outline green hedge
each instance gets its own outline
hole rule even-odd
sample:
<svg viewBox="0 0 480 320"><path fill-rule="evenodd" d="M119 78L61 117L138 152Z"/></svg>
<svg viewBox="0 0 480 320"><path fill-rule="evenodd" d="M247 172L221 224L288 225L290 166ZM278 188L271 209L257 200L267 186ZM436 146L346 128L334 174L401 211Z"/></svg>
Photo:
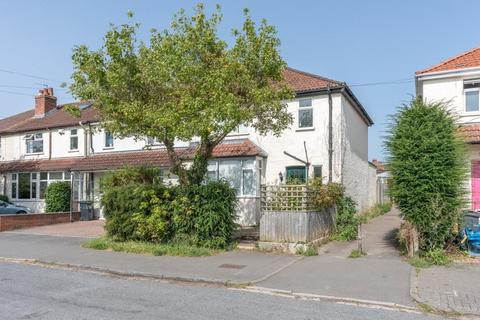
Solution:
<svg viewBox="0 0 480 320"><path fill-rule="evenodd" d="M8 196L4 195L0 195L0 200L8 203L11 203Z"/></svg>
<svg viewBox="0 0 480 320"><path fill-rule="evenodd" d="M45 197L46 212L66 212L70 210L71 193L71 189L70 182L54 182L49 185L46 190Z"/></svg>
<svg viewBox="0 0 480 320"><path fill-rule="evenodd" d="M420 249L426 251L443 248L447 242L454 238L461 216L465 192L464 188L468 164L466 155L465 144L458 136L455 117L449 110L447 105L440 102L428 103L417 97L408 105L402 106L394 116L389 135L386 142L386 146L389 152L388 166L392 174L390 190L390 194L401 212L403 218L412 224L418 230Z"/></svg>
<svg viewBox="0 0 480 320"><path fill-rule="evenodd" d="M135 169L129 168L110 173L103 179L102 186L103 197L102 202L106 219L106 228L108 236L117 241L137 240L161 243L186 239L193 244L211 248L224 248L229 245L235 226L235 213L236 197L235 192L226 181L210 182L204 185L180 186L165 187L159 178L159 171L143 168Z"/></svg>

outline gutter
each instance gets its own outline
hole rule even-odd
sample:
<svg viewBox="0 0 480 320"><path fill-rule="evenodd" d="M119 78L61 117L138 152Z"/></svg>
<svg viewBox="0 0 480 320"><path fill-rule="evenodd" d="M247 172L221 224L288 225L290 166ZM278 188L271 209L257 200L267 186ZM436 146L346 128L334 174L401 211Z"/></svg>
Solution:
<svg viewBox="0 0 480 320"><path fill-rule="evenodd" d="M52 156L52 132L50 128L47 128L49 135L49 150L48 159L51 160Z"/></svg>
<svg viewBox="0 0 480 320"><path fill-rule="evenodd" d="M315 89L296 92L296 97L300 98L301 97L316 95L323 95L327 94L339 93L343 94L351 100L353 106L363 119L368 126L372 126L374 123L370 116L368 114L366 110L360 102L353 93L346 83L344 83L340 86L331 88L331 87L324 88L320 89Z"/></svg>

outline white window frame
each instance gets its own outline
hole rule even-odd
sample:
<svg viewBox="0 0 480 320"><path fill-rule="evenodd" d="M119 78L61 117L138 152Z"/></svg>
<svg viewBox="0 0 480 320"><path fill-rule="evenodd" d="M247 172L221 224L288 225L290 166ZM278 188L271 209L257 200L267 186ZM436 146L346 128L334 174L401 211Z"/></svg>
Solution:
<svg viewBox="0 0 480 320"><path fill-rule="evenodd" d="M24 136L26 150L25 150L27 155L31 155L42 154L44 153L44 144L43 133L31 133ZM42 143L42 151L38 152L29 152L29 143L32 143L37 141L41 141Z"/></svg>
<svg viewBox="0 0 480 320"><path fill-rule="evenodd" d="M152 137L147 137L145 142L147 147L160 146L164 146L164 144L156 138Z"/></svg>
<svg viewBox="0 0 480 320"><path fill-rule="evenodd" d="M468 114L479 113L480 111L480 88L469 88L463 90L464 102L464 112ZM477 92L478 94L479 101L478 102L478 109L469 111L467 110L467 106L466 104L467 100L466 95L467 97L467 92Z"/></svg>
<svg viewBox="0 0 480 320"><path fill-rule="evenodd" d="M114 141L115 140L113 134L107 131L105 131L104 134L104 149L113 149L115 144ZM109 134L112 138L112 142L111 145L107 145L107 140L108 142L107 137Z"/></svg>
<svg viewBox="0 0 480 320"><path fill-rule="evenodd" d="M12 200L23 201L31 201L44 200L40 194L41 190L40 186L42 182L47 182L47 188L50 183L58 181L70 181L70 175L68 172L58 171L53 171L49 172L45 171L40 172L15 172L11 174L10 189L11 196ZM30 174L30 199L19 199L19 174ZM50 179L50 173L62 173L61 179ZM42 179L41 173L47 173L47 179ZM14 187L15 183L15 190L16 194L14 198L12 191ZM35 197L32 196L35 195Z"/></svg>
<svg viewBox="0 0 480 320"><path fill-rule="evenodd" d="M217 159L209 161L209 165L214 165L215 169L214 170L209 170L206 174L214 172L215 175L214 180L219 180L219 167L221 161L227 161L236 160L241 162L241 166L240 185L240 189L238 194L237 192L237 197L248 198L253 198L257 197L258 191L259 193L258 186L259 178L257 172L257 159L253 158L226 158L222 159ZM252 171L255 181L255 185L252 194L244 194L244 171ZM251 168L245 167L244 163L248 161L253 161L253 165Z"/></svg>
<svg viewBox="0 0 480 320"><path fill-rule="evenodd" d="M314 128L314 124L313 126L314 120L313 100L312 98L303 98L298 100L298 107L297 118L298 116L297 122L297 126L298 130L309 130ZM311 110L312 116L312 125L310 126L306 126L304 127L300 126L300 119L301 119L300 115L302 111L306 111L304 110ZM310 106L301 107L301 101L305 101L306 100L310 100L311 103Z"/></svg>
<svg viewBox="0 0 480 320"><path fill-rule="evenodd" d="M79 149L79 140L78 129L72 129L69 131L70 135L70 146L69 150L72 151L78 151ZM77 148L72 148L72 139L76 139ZM71 133L74 131L75 131L75 134Z"/></svg>

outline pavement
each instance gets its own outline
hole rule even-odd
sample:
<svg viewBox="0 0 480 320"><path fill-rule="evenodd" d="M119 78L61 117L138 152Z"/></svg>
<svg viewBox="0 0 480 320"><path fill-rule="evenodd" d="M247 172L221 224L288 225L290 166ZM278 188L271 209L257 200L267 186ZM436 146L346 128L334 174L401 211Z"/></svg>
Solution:
<svg viewBox="0 0 480 320"><path fill-rule="evenodd" d="M433 267L425 269L420 269L412 275L412 295L418 302L423 303L442 311L480 316L480 265L456 264L449 267Z"/></svg>
<svg viewBox="0 0 480 320"><path fill-rule="evenodd" d="M102 222L80 222L0 233L0 256L5 261L21 259L34 260L47 265L53 264L98 271L133 277L142 277L246 286L253 290L285 294L294 297L317 296L335 300L365 302L381 305L392 305L406 309L416 308L417 302L427 304L441 311L480 315L480 265L474 266L458 265L448 268L435 268L415 270L398 253L395 247L395 233L401 222L397 212L394 208L390 213L373 220L362 228L362 246L367 255L354 259L348 257L353 250L358 248L358 242L331 242L319 248L319 255L311 257L238 250L223 253L209 257L191 257L150 256L107 251L99 251L82 248L81 244L90 238L104 234Z"/></svg>
<svg viewBox="0 0 480 320"><path fill-rule="evenodd" d="M300 256L246 251L230 251L207 257L191 257L151 256L108 251L102 251L82 248L81 244L85 242L88 238L43 235L11 232L2 232L0 236L0 258L29 259L48 264L65 265L104 271L130 276L142 276L190 281L202 281L218 283L245 284L258 282L302 259Z"/></svg>
<svg viewBox="0 0 480 320"><path fill-rule="evenodd" d="M151 320L158 319L181 320L193 319L204 320L229 319L235 320L260 319L294 320L298 319L341 320L368 320L372 319L393 320L438 320L442 318L435 316L360 305L327 302L304 299L294 299L280 295L267 295L231 288L196 285L186 285L164 281L148 281L105 276L97 273L79 272L12 263L0 263L0 320L24 319L61 320L67 319L72 320L129 320L134 319Z"/></svg>
<svg viewBox="0 0 480 320"><path fill-rule="evenodd" d="M359 258L348 258L353 249L357 249L358 245L356 241L350 243L332 242L320 248L320 255L306 258L281 271L268 279L257 284L262 287L337 297L347 297L355 299L394 303L399 305L415 307L415 303L410 294L410 275L412 268L397 252L394 245L394 230L399 227L401 221L396 210L393 210L389 213L375 219L363 228L363 246L366 256Z"/></svg>

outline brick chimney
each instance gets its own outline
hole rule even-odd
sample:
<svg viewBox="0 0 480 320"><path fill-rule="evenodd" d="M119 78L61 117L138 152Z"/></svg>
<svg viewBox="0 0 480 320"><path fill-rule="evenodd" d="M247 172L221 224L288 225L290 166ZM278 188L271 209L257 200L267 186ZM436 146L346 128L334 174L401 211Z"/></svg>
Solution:
<svg viewBox="0 0 480 320"><path fill-rule="evenodd" d="M35 117L44 117L45 114L56 108L57 104L57 99L53 94L53 88L46 88L39 90L39 92L35 97Z"/></svg>

